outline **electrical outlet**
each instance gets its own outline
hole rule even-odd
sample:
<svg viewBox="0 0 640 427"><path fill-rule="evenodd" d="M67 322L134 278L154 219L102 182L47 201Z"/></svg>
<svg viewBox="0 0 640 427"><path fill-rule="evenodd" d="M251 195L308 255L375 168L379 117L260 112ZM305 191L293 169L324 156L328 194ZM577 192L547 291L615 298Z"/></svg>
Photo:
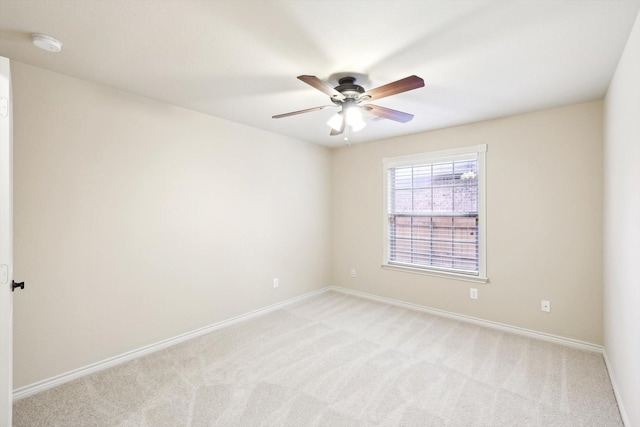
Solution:
<svg viewBox="0 0 640 427"><path fill-rule="evenodd" d="M278 288L279 284L279 280L278 278L274 278L273 281L273 286L274 288Z"/></svg>
<svg viewBox="0 0 640 427"><path fill-rule="evenodd" d="M478 290L475 288L470 288L470 298L473 299L478 299Z"/></svg>
<svg viewBox="0 0 640 427"><path fill-rule="evenodd" d="M357 273L356 275L356 269L351 269L350 275L352 276L350 277L356 277Z"/></svg>
<svg viewBox="0 0 640 427"><path fill-rule="evenodd" d="M541 300L541 311L546 312L550 312L550 301L548 300Z"/></svg>

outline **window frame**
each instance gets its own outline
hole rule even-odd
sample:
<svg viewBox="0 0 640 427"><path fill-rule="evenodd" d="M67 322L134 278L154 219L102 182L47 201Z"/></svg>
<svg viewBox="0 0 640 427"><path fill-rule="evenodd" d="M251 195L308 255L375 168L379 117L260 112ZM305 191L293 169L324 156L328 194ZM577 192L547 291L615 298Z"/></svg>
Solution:
<svg viewBox="0 0 640 427"><path fill-rule="evenodd" d="M486 160L487 144L481 144L475 146L421 153L402 156L382 158L383 190L383 253L382 268L400 271L461 280L479 283L488 283L487 271L486 218ZM462 273L429 266L410 265L390 262L390 246L389 193L388 170L394 168L467 159L477 158L478 172L478 200L478 273Z"/></svg>

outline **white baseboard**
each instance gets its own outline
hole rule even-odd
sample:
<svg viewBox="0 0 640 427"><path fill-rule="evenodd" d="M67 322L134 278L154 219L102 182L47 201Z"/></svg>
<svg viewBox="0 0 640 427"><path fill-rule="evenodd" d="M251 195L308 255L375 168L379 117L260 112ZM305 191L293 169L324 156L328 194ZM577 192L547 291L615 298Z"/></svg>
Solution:
<svg viewBox="0 0 640 427"><path fill-rule="evenodd" d="M602 346L582 341L527 329L473 317L402 301L363 292L335 286L330 286L329 289L339 292L356 296L401 307L420 311L457 320L475 324L519 335L580 349L598 353L604 352Z"/></svg>
<svg viewBox="0 0 640 427"><path fill-rule="evenodd" d="M325 292L330 289L326 287L318 290L234 317L155 343L123 354L100 361L53 377L19 388L14 390L13 395L14 401L22 399L32 395L80 378L155 352L211 332L224 327L256 317L263 315L291 304L318 294Z"/></svg>
<svg viewBox="0 0 640 427"><path fill-rule="evenodd" d="M603 356L605 363L609 376L613 390L618 406L619 410L624 426L631 426L629 419L621 399L615 377L614 377L605 347L603 351Z"/></svg>

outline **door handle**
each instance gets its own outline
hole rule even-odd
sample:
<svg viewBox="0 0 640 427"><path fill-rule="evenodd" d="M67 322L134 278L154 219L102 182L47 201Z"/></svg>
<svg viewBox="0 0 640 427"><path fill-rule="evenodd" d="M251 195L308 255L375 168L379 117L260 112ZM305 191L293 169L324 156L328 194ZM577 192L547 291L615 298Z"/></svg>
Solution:
<svg viewBox="0 0 640 427"><path fill-rule="evenodd" d="M23 290L25 286L25 284L24 282L20 282L18 283L12 280L12 291L15 291L16 288L19 288Z"/></svg>

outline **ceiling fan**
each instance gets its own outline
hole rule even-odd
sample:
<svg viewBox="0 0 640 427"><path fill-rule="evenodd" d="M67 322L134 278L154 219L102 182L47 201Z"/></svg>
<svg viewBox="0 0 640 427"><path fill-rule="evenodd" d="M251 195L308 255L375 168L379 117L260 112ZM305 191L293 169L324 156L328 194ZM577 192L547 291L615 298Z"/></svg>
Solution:
<svg viewBox="0 0 640 427"><path fill-rule="evenodd" d="M369 102L424 86L424 80L417 76L413 75L367 91L361 86L355 83L356 78L348 76L340 78L335 88L315 76L302 75L297 78L329 96L333 105L327 105L271 116L275 119L316 111L332 107L341 107L340 111L329 119L327 123L332 129L330 135L340 135L346 131L345 140L348 140L348 134L351 129L355 133L365 127L363 113L403 123L410 121L415 116L407 113L371 104Z"/></svg>

